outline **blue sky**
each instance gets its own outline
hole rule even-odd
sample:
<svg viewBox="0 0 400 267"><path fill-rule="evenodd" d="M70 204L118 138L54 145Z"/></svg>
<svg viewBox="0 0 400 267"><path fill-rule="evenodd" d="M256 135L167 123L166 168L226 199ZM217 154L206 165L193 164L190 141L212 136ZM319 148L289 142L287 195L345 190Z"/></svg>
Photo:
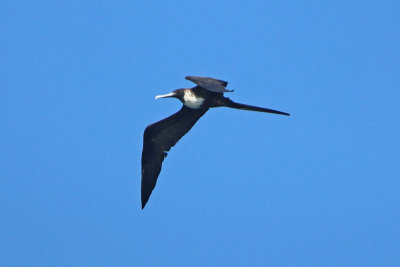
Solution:
<svg viewBox="0 0 400 267"><path fill-rule="evenodd" d="M0 119L0 266L394 266L400 264L400 177L399 156L400 112L399 108L400 86L400 5L398 1L71 1L6 1L0 7ZM220 108L209 111L171 151L166 160L156 188L144 210L140 208L140 163L143 131L146 126L177 111L181 105L176 99L154 100L154 96L193 85L183 78L187 75L211 76L229 81L229 89L236 90L228 96L236 101L286 111L293 115L288 117Z"/></svg>

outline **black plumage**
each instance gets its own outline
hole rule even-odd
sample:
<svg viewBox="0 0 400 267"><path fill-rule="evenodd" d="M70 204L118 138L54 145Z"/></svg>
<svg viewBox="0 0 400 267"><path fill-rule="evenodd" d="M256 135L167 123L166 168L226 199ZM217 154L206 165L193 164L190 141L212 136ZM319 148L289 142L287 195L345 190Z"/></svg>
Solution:
<svg viewBox="0 0 400 267"><path fill-rule="evenodd" d="M253 106L237 103L223 96L223 92L233 92L226 89L228 82L208 77L188 76L185 78L193 82L198 86L188 88L178 89L169 94L158 96L156 98L174 97L179 99L183 104L181 110L174 114L162 120L150 125L145 129L144 134L142 157L142 172L141 195L142 208L144 208L155 186L162 167L162 163L168 152L194 125L210 108L219 107L223 106L232 108L285 115L289 113Z"/></svg>

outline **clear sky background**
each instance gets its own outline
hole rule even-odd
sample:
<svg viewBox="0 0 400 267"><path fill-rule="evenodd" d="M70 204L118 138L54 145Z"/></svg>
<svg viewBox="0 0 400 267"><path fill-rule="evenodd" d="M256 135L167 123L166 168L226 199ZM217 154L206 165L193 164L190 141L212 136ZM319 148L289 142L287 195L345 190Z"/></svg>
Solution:
<svg viewBox="0 0 400 267"><path fill-rule="evenodd" d="M400 266L400 261L400 8L398 1L41 1L5 1L0 8L0 266L349 266ZM140 196L142 137L145 126L178 111L182 103L173 99L154 100L155 95L169 93L174 89L192 86L185 75L211 76L229 81L228 89L236 90L228 96L236 101L291 112L290 117L220 108L209 111L169 153L155 189L145 209L141 211Z"/></svg>

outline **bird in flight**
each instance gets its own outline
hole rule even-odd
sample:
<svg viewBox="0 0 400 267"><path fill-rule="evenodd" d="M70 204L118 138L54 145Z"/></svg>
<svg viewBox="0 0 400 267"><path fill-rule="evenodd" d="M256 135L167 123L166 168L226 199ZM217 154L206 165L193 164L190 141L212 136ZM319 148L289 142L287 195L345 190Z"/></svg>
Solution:
<svg viewBox="0 0 400 267"><path fill-rule="evenodd" d="M187 88L177 89L168 94L155 96L155 99L164 98L178 98L183 104L182 108L176 113L162 120L145 127L144 135L142 157L141 163L142 167L141 196L142 209L144 208L155 186L162 167L162 163L168 152L194 125L210 108L223 107L285 115L289 116L291 114L275 110L248 105L237 103L224 96L224 92L234 92L226 89L228 82L221 80L208 77L188 76L184 78L196 84L194 88Z"/></svg>

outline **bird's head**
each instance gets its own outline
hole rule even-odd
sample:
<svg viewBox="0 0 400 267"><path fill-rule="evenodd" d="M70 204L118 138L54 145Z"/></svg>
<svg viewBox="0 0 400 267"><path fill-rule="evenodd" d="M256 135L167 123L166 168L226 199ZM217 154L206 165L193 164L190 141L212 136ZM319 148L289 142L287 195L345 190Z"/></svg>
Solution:
<svg viewBox="0 0 400 267"><path fill-rule="evenodd" d="M168 94L162 95L158 95L154 98L156 99L163 98L176 98L183 102L184 96L184 91L187 89L183 88L181 89L177 89L172 92Z"/></svg>

